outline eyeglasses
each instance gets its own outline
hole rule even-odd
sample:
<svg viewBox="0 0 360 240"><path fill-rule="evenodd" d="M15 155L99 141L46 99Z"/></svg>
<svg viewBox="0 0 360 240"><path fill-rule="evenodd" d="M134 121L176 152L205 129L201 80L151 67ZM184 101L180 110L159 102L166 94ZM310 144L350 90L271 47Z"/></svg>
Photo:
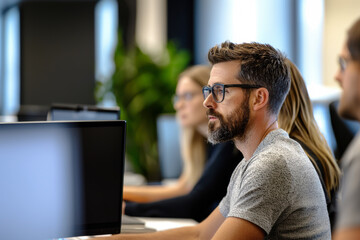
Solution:
<svg viewBox="0 0 360 240"><path fill-rule="evenodd" d="M203 93L204 99L206 99L212 92L212 96L215 101L215 102L220 103L224 100L225 96L225 89L231 87L237 87L245 89L250 89L259 88L263 87L259 85L241 84L226 84L215 83L212 87L208 86L203 87L202 91Z"/></svg>
<svg viewBox="0 0 360 240"><path fill-rule="evenodd" d="M344 58L340 56L338 57L338 61L340 68L341 72L344 72L347 66L348 62L349 61Z"/></svg>
<svg viewBox="0 0 360 240"><path fill-rule="evenodd" d="M200 92L186 92L180 95L174 95L172 99L173 105L174 105L180 101L180 100L191 101L194 97L196 95L200 94Z"/></svg>

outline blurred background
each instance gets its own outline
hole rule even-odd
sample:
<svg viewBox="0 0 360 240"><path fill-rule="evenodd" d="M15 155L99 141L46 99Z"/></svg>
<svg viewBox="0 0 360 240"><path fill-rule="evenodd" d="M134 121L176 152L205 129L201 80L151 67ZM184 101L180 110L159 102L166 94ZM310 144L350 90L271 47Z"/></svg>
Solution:
<svg viewBox="0 0 360 240"><path fill-rule="evenodd" d="M339 98L340 90L333 77L338 68L337 57L342 47L347 28L359 17L360 1L353 0L152 0L1 0L0 5L0 109L1 121L44 120L50 104L59 103L82 104L109 106L120 106L121 118L128 121L127 144L127 156L132 170L142 174L149 180L161 178L159 169L156 121L161 113L173 113L171 98L175 90L177 76L187 65L207 63L207 52L209 48L226 40L238 43L254 41L270 44L284 52L299 68L305 79L314 107L315 116L324 135L332 149L337 149L329 118L329 104Z"/></svg>

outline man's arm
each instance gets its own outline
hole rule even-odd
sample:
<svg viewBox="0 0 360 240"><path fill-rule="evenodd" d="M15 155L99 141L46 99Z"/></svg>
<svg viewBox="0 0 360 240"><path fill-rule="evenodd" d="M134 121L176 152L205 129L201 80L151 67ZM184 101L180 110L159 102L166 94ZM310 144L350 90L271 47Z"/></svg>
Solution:
<svg viewBox="0 0 360 240"><path fill-rule="evenodd" d="M337 230L334 235L334 240L356 240L360 239L360 227L354 227L356 228L343 229Z"/></svg>
<svg viewBox="0 0 360 240"><path fill-rule="evenodd" d="M215 235L213 239L242 239L251 240L264 239L265 235L265 233L261 228L254 224L246 220L238 218L232 217L228 217L218 230Z"/></svg>
<svg viewBox="0 0 360 240"><path fill-rule="evenodd" d="M178 228L162 231L152 233L136 234L120 234L102 238L95 238L98 240L122 240L120 239L135 240L139 239L146 240L154 239L158 240L179 239L211 239L212 237L219 228L225 220L225 216L224 218L217 207L210 215L209 217L199 224L195 226Z"/></svg>

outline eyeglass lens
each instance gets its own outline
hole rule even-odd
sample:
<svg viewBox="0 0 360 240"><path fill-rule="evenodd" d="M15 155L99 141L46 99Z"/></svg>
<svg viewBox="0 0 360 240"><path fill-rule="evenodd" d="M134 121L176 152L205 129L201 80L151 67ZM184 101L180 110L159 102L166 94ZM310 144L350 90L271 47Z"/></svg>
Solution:
<svg viewBox="0 0 360 240"><path fill-rule="evenodd" d="M204 98L205 100L212 92L212 96L216 102L221 102L223 100L224 96L224 86L220 84L215 84L211 87L210 86L206 86L203 88L203 92Z"/></svg>
<svg viewBox="0 0 360 240"><path fill-rule="evenodd" d="M224 86L222 85L214 84L212 88L212 93L215 100L215 101L219 102L223 100L224 94Z"/></svg>
<svg viewBox="0 0 360 240"><path fill-rule="evenodd" d="M202 90L204 99L205 99L210 95L211 91L211 87L206 86L202 88L204 89Z"/></svg>
<svg viewBox="0 0 360 240"><path fill-rule="evenodd" d="M340 64L340 69L341 71L345 71L347 64L346 60L342 57L339 57L338 60L339 66Z"/></svg>
<svg viewBox="0 0 360 240"><path fill-rule="evenodd" d="M195 95L199 94L200 93L188 92L183 93L185 94L175 95L174 94L173 101L174 106L178 101L183 100L188 101L192 100Z"/></svg>

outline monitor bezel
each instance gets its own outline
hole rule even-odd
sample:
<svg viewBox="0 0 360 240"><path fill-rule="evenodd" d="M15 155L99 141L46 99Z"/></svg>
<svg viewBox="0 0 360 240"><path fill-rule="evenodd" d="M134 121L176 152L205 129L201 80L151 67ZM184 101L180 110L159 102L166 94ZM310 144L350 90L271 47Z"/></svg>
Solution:
<svg viewBox="0 0 360 240"><path fill-rule="evenodd" d="M123 139L123 143L121 147L123 151L122 162L121 166L122 170L122 175L120 178L120 184L119 199L122 200L123 198L123 190L125 162L126 138L126 120L77 120L75 121L38 121L16 122L0 122L0 132L2 127L12 125L32 125L36 126L47 125L54 125L59 124L69 128L74 127L88 127L97 126L95 127L107 126L109 127L114 126L123 128L124 133ZM112 234L118 234L121 232L122 210L122 201L120 202L118 220L119 221L106 223L96 224L84 224L80 226L76 226L74 232L71 236L55 236L64 238L68 237L89 236L95 235Z"/></svg>
<svg viewBox="0 0 360 240"><path fill-rule="evenodd" d="M53 104L50 106L50 110L55 109L69 110L86 111L86 110L91 111L110 112L119 113L120 115L120 108L118 107L103 107L92 105L74 104Z"/></svg>

